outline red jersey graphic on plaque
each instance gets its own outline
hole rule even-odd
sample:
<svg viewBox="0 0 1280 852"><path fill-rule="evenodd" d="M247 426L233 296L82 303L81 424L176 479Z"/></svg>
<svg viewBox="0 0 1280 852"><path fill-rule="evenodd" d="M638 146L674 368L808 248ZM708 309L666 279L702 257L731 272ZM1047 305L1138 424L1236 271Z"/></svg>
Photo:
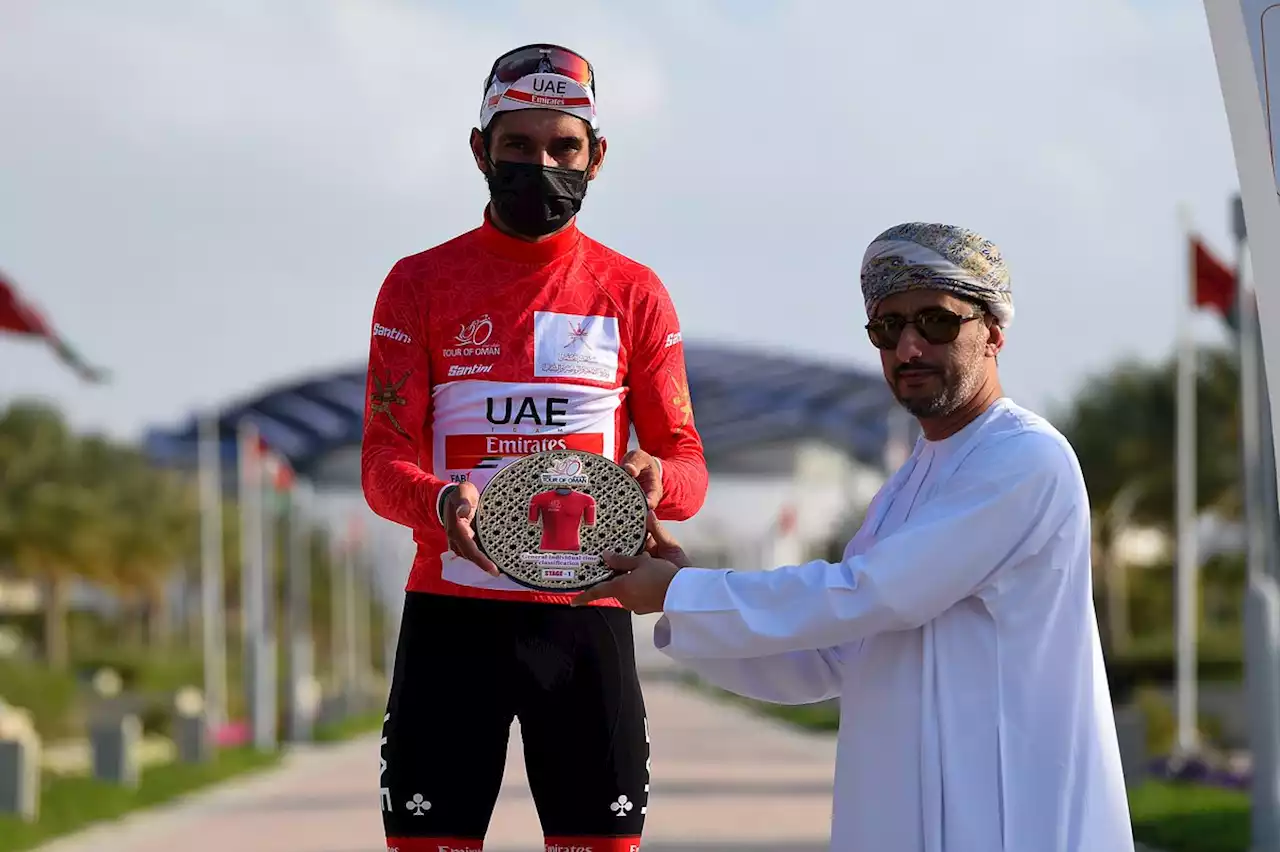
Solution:
<svg viewBox="0 0 1280 852"><path fill-rule="evenodd" d="M542 534L540 549L545 552L558 551L577 552L580 548L580 528L583 522L590 527L596 523L596 501L590 495L567 488L561 488L536 494L530 504L529 523L537 523L541 518Z"/></svg>

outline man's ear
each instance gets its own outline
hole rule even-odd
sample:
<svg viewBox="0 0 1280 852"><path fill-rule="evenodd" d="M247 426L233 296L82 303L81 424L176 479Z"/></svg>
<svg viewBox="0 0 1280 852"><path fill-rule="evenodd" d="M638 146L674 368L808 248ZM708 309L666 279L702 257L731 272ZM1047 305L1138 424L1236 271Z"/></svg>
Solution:
<svg viewBox="0 0 1280 852"><path fill-rule="evenodd" d="M993 316L989 321L988 332L988 339L986 345L986 352L989 357L996 357L1003 348L1005 344L1005 335L1003 329Z"/></svg>
<svg viewBox="0 0 1280 852"><path fill-rule="evenodd" d="M478 128L473 128L471 132L469 142L472 154L478 168L483 173L488 174L488 161L487 152L485 146L484 136Z"/></svg>
<svg viewBox="0 0 1280 852"><path fill-rule="evenodd" d="M588 180L594 180L603 164L607 150L607 139L601 138L599 141L599 155L595 157L588 171Z"/></svg>

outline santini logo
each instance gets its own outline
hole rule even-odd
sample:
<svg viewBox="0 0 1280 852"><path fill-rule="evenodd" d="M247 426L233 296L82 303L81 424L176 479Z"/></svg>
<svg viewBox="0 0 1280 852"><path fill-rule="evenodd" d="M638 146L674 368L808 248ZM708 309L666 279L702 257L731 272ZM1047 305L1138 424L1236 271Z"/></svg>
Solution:
<svg viewBox="0 0 1280 852"><path fill-rule="evenodd" d="M666 337L665 347L668 348L682 342L682 332L678 331L677 332L669 333Z"/></svg>
<svg viewBox="0 0 1280 852"><path fill-rule="evenodd" d="M488 373L492 370L493 365L450 365L447 376L452 377L463 377L472 375Z"/></svg>
<svg viewBox="0 0 1280 852"><path fill-rule="evenodd" d="M374 337L385 337L399 343L412 344L412 339L409 335L398 329L386 327L375 323L374 328Z"/></svg>

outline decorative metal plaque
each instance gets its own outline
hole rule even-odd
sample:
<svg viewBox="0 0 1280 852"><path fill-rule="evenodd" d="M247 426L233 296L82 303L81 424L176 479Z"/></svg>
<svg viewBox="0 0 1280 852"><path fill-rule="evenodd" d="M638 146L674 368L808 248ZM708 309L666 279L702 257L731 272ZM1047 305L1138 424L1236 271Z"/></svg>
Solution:
<svg viewBox="0 0 1280 852"><path fill-rule="evenodd" d="M582 451L554 450L525 456L500 469L484 487L479 497L474 526L478 546L502 573L521 585L543 591L570 592L582 590L610 578L613 573L600 557L604 551L636 556L644 550L648 505L640 484L622 467L604 456Z"/></svg>

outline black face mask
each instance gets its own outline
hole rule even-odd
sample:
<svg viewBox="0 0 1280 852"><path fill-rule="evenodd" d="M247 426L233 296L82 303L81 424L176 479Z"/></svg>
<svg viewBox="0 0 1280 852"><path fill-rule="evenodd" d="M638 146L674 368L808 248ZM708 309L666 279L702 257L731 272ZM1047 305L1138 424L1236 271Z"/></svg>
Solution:
<svg viewBox="0 0 1280 852"><path fill-rule="evenodd" d="M588 184L586 172L532 164L491 160L489 172L486 176L494 209L503 223L518 234L529 237L541 237L556 231L565 225L579 212Z"/></svg>

